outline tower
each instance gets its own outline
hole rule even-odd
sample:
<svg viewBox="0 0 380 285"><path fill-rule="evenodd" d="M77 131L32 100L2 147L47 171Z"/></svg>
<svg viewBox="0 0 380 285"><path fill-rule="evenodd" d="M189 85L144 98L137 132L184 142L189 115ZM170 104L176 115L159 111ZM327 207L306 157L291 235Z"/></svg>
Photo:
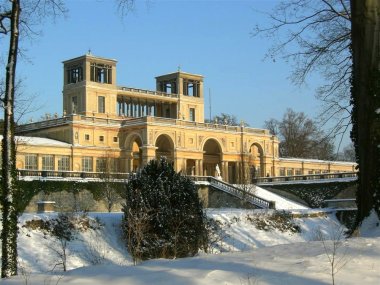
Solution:
<svg viewBox="0 0 380 285"><path fill-rule="evenodd" d="M156 77L156 90L159 91L171 94L178 94L177 113L177 118L197 122L204 122L204 107L203 84L203 76L179 71L172 73Z"/></svg>
<svg viewBox="0 0 380 285"><path fill-rule="evenodd" d="M63 62L64 71L63 102L63 112L67 114L78 114L90 116L105 117L116 115L116 99L117 95L116 76L116 60L108 59L94 56L89 53L88 54L72 59Z"/></svg>

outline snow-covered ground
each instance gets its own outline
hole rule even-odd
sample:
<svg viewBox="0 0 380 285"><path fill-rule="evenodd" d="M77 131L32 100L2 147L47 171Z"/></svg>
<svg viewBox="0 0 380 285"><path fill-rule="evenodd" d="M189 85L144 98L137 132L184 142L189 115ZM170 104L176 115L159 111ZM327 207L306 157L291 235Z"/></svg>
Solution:
<svg viewBox="0 0 380 285"><path fill-rule="evenodd" d="M3 285L18 284L50 284L101 285L182 284L188 285L197 284L217 285L236 284L308 284L312 285L331 284L330 266L324 245L328 247L327 253L331 254L332 241L321 242L321 232L327 238L332 236L340 229L340 225L331 214L314 217L296 218L292 221L299 226L302 232L283 231L273 229L266 219L272 213L267 211L231 209L208 209L207 214L219 223L220 229L211 253L200 252L197 257L173 260L150 260L134 266L125 248L120 232L121 213L91 213L89 216L97 220L93 228L79 233L76 239L69 244L68 271L63 273L60 266L53 267L59 260L54 250L57 246L49 235L44 234L40 231L21 227L19 235L20 276L0 281ZM362 232L363 237L344 240L336 256L344 265L336 275L336 284L380 284L380 227L374 214L363 227ZM20 218L20 224L33 219L51 219L54 214L47 215L25 214ZM254 221L260 219L265 222L259 228ZM303 214L309 210L302 210Z"/></svg>
<svg viewBox="0 0 380 285"><path fill-rule="evenodd" d="M256 186L255 187L254 194L261 198L266 200L269 201L274 201L276 209L280 209L278 210L284 209L288 210L299 209L305 209L309 208L305 206L295 202L291 200L264 189L260 187Z"/></svg>

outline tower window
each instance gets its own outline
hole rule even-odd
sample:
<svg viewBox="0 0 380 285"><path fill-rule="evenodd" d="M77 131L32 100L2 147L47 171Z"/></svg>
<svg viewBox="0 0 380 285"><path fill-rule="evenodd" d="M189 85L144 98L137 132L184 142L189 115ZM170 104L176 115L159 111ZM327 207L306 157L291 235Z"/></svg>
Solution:
<svg viewBox="0 0 380 285"><path fill-rule="evenodd" d="M99 140L100 142L104 142L104 136L99 136Z"/></svg>
<svg viewBox="0 0 380 285"><path fill-rule="evenodd" d="M98 113L105 113L105 97L103 96L99 96L98 99Z"/></svg>
<svg viewBox="0 0 380 285"><path fill-rule="evenodd" d="M198 81L186 80L188 81L184 81L183 85L183 89L184 95L195 97L199 97L200 92L199 91L199 83Z"/></svg>
<svg viewBox="0 0 380 285"><path fill-rule="evenodd" d="M118 137L113 137L113 142L116 143L118 142Z"/></svg>
<svg viewBox="0 0 380 285"><path fill-rule="evenodd" d="M88 141L90 140L90 135L89 134L85 134L85 140Z"/></svg>
<svg viewBox="0 0 380 285"><path fill-rule="evenodd" d="M195 121L195 108L190 108L189 111L189 120L191 121Z"/></svg>
<svg viewBox="0 0 380 285"><path fill-rule="evenodd" d="M83 81L83 67L81 66L72 66L67 68L67 83L69 84L76 83L82 81Z"/></svg>
<svg viewBox="0 0 380 285"><path fill-rule="evenodd" d="M90 80L94 82L110 84L112 84L112 66L104 64L95 63L91 63Z"/></svg>
<svg viewBox="0 0 380 285"><path fill-rule="evenodd" d="M72 112L73 114L77 113L78 109L78 100L77 96L73 96L72 99Z"/></svg>

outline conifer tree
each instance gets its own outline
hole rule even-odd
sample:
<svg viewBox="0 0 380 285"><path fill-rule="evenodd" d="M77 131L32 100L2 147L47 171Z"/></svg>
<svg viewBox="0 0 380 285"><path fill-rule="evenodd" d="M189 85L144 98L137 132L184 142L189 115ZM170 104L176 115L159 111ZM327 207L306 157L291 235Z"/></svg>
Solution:
<svg viewBox="0 0 380 285"><path fill-rule="evenodd" d="M127 185L126 202L124 209L124 223L128 249L134 258L135 262L142 260L154 258L170 258L194 256L205 243L206 236L205 223L205 217L193 182L187 177L175 172L172 164L163 158L158 161L153 160L148 163L135 178L129 181Z"/></svg>

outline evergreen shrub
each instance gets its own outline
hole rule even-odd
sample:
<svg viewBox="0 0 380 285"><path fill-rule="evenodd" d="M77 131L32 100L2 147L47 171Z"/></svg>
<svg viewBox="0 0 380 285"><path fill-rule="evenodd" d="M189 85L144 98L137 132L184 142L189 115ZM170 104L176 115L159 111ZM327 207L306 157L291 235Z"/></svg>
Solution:
<svg viewBox="0 0 380 285"><path fill-rule="evenodd" d="M164 157L159 160L152 160L132 179L126 184L126 203L123 208L124 214L124 220L123 225L128 249L136 262L143 260L155 258L170 258L194 256L207 242L207 235L205 227L206 219L201 206L194 183L187 177L175 172L172 165Z"/></svg>

